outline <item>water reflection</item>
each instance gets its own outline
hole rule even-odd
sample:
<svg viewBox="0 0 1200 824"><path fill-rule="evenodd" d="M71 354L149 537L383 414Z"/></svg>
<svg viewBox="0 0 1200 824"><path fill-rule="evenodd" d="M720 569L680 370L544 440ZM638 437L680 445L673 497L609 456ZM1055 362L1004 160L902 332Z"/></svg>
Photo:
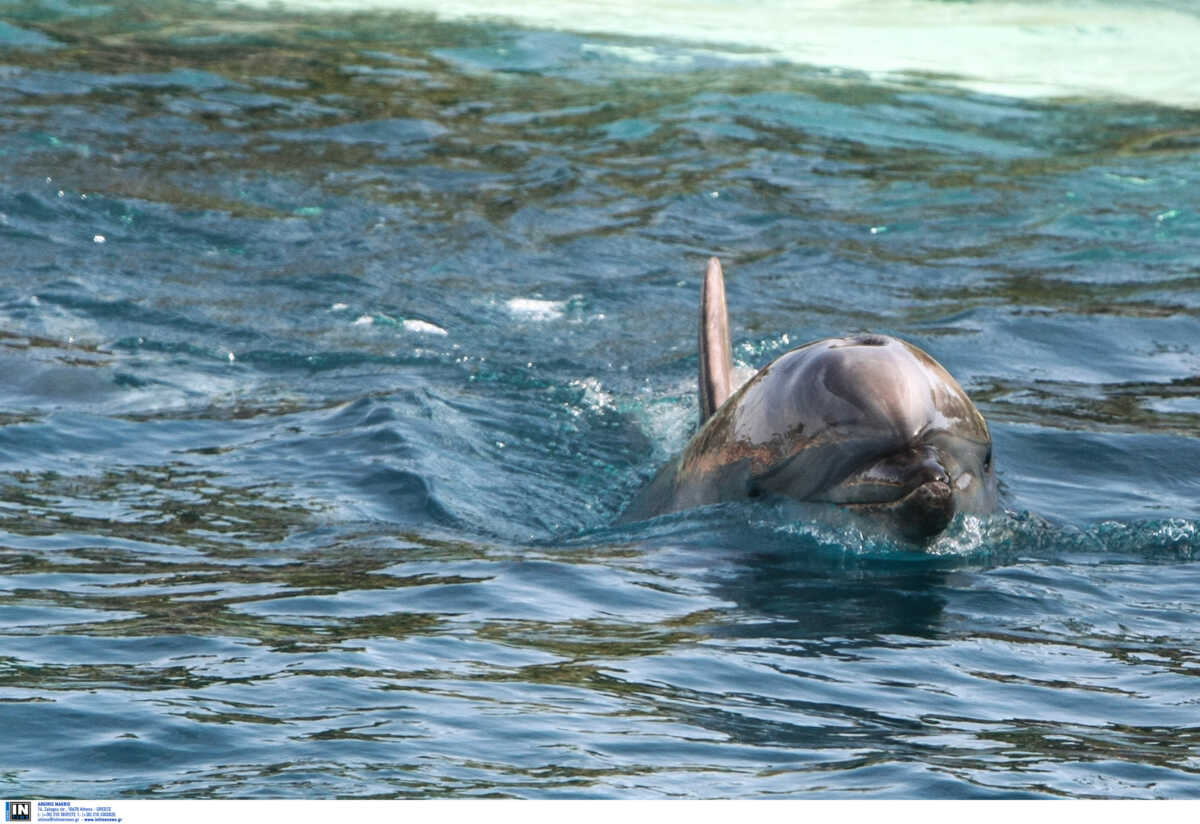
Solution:
<svg viewBox="0 0 1200 824"><path fill-rule="evenodd" d="M824 572L796 568L795 563L760 558L760 563L746 569L733 580L718 587L714 593L737 604L749 620L734 627L724 627L722 633L737 637L763 637L797 639L866 638L876 639L882 636L936 637L946 601L939 593L951 573L938 569L910 570L880 569Z"/></svg>

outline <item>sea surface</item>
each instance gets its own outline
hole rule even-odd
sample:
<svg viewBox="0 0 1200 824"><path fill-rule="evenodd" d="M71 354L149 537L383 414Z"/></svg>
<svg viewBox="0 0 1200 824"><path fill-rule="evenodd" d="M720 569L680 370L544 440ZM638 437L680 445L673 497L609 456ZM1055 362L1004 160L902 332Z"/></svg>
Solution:
<svg viewBox="0 0 1200 824"><path fill-rule="evenodd" d="M390 3L2 0L0 37L0 796L45 798L1200 798L1200 68L1200 15L1192 3L837 0L670 3ZM724 505L617 527L621 511L695 428L697 287L708 255L725 263L736 362L750 370L809 340L868 329L923 346L966 386L992 427L1005 511L960 521L925 551L828 524L797 521L773 504Z"/></svg>

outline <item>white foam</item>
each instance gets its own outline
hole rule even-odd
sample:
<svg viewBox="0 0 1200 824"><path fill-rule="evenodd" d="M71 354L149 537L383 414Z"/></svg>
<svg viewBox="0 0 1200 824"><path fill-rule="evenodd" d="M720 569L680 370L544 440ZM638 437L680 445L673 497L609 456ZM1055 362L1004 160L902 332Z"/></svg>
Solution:
<svg viewBox="0 0 1200 824"><path fill-rule="evenodd" d="M402 324L403 328L409 332L442 336L448 336L447 330L434 324L418 319L405 319Z"/></svg>
<svg viewBox="0 0 1200 824"><path fill-rule="evenodd" d="M548 321L560 318L565 314L566 301L555 301L527 298L514 298L508 300L505 305L511 314L520 319L530 321Z"/></svg>
<svg viewBox="0 0 1200 824"><path fill-rule="evenodd" d="M409 10L430 13L447 20L494 19L527 26L575 32L666 39L731 48L730 57L744 57L748 49L803 64L860 71L878 77L919 73L938 75L940 80L981 91L1023 97L1075 97L1135 99L1200 109L1200 16L1127 0L1033 0L951 3L934 0L757 0L735 3L724 0L658 0L648 3L637 0L526 0L518 5L492 0L248 0L249 4L317 11ZM651 46L603 46L605 54L639 63L666 59Z"/></svg>
<svg viewBox="0 0 1200 824"><path fill-rule="evenodd" d="M357 326L399 326L406 331L412 333L442 336L448 335L447 330L432 323L418 319L406 319L398 320L383 313L371 314L364 313L358 316L351 324ZM337 312L336 306L344 306L344 304L334 305Z"/></svg>

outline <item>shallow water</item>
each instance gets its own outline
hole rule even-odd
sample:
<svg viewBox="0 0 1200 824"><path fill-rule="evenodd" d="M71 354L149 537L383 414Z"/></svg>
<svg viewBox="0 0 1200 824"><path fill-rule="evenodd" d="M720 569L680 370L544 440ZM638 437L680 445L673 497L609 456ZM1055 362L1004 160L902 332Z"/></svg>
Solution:
<svg viewBox="0 0 1200 824"><path fill-rule="evenodd" d="M98 5L51 0L0 5L0 361L0 719L0 788L7 797L1200 797L1200 474L1200 104L1140 97L1142 87L1064 98L985 95L978 76L872 73L666 37L601 34L372 8L350 14L177 3ZM961 380L991 424L1007 512L987 521L963 521L925 554L762 506L727 505L623 528L612 524L636 491L687 438L695 418L695 320L699 273L711 253L725 261L737 360L751 369L810 339L869 328L922 345Z"/></svg>

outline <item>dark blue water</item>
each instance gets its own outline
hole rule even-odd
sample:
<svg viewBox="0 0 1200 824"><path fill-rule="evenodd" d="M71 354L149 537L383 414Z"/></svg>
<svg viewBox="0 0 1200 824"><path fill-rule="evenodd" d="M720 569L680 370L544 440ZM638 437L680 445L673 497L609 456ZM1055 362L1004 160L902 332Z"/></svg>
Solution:
<svg viewBox="0 0 1200 824"><path fill-rule="evenodd" d="M984 95L938 79L898 81L774 60L674 59L687 45L378 11L336 16L189 3L56 2L0 4L0 752L0 795L46 797L1200 797L1200 121L1192 108L1084 97L1046 100ZM699 274L712 253L725 261L736 358L753 369L803 341L863 329L900 335L933 353L970 392L992 426L1007 512L961 523L923 555L848 530L790 520L771 506L722 506L622 528L611 526L638 488L685 442L695 419L695 321Z"/></svg>

